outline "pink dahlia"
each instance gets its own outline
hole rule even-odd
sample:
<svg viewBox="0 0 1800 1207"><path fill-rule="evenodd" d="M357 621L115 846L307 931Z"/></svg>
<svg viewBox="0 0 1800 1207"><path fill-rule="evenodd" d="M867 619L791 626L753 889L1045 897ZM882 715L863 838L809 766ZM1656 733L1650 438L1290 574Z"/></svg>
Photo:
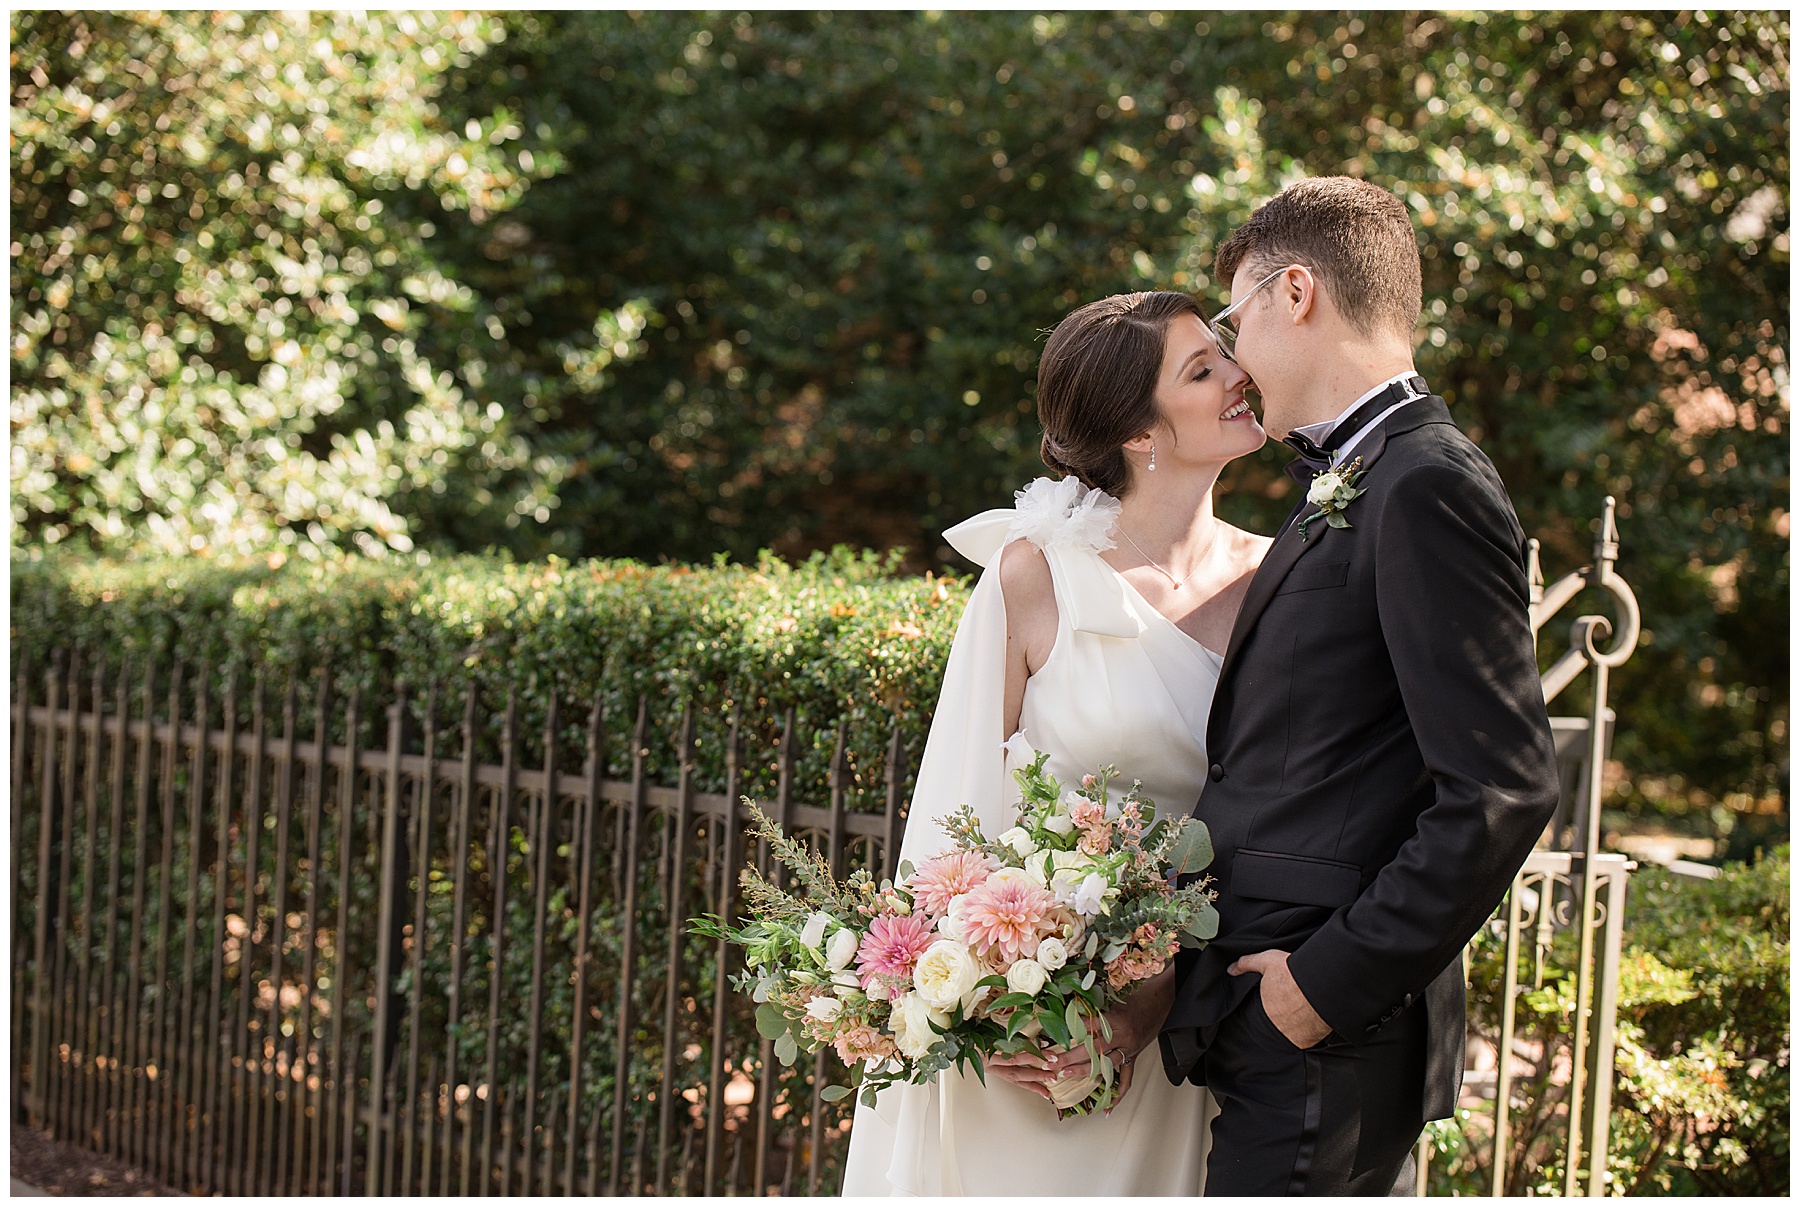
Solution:
<svg viewBox="0 0 1800 1207"><path fill-rule="evenodd" d="M937 937L930 922L922 915L916 912L906 916L884 915L873 920L857 951L857 970L861 973L864 992L872 992L878 983L877 978L893 978L893 984L909 983L918 959Z"/></svg>
<svg viewBox="0 0 1800 1207"><path fill-rule="evenodd" d="M915 907L935 917L944 914L953 898L968 892L985 881L992 872L986 857L976 852L957 850L929 859L920 865L909 879L906 888L912 895Z"/></svg>
<svg viewBox="0 0 1800 1207"><path fill-rule="evenodd" d="M968 894L962 909L961 919L965 941L978 953L997 949L1006 961L1016 960L1024 950L1034 950L1038 939L1055 928L1056 901L1053 895L1021 875L989 879Z"/></svg>

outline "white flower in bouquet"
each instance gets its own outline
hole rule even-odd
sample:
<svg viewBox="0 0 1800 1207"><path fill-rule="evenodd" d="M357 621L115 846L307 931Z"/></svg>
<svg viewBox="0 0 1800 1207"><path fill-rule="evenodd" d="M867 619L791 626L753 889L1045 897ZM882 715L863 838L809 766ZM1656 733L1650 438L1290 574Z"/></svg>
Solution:
<svg viewBox="0 0 1800 1207"><path fill-rule="evenodd" d="M835 986L849 990L861 989L861 978L852 970L842 970L832 974L831 981Z"/></svg>
<svg viewBox="0 0 1800 1207"><path fill-rule="evenodd" d="M1326 471L1313 478L1308 488L1307 497L1309 503L1318 506L1330 501L1336 493L1344 484L1342 475L1334 471Z"/></svg>
<svg viewBox="0 0 1800 1207"><path fill-rule="evenodd" d="M842 1013L843 1003L840 999L830 996L820 996L812 999L806 1006L806 1014L815 1020L829 1022L834 1020Z"/></svg>
<svg viewBox="0 0 1800 1207"><path fill-rule="evenodd" d="M1110 888L1107 879L1098 873L1089 873L1081 882L1075 891L1069 904L1082 918L1092 918L1105 911L1105 898Z"/></svg>
<svg viewBox="0 0 1800 1207"><path fill-rule="evenodd" d="M1049 888L1054 872L1054 852L1046 851L1036 853L1025 861L1025 870L1032 883L1042 888Z"/></svg>
<svg viewBox="0 0 1800 1207"><path fill-rule="evenodd" d="M800 942L815 954L819 953L827 929L835 920L830 915L822 912L815 912L809 916L800 934Z"/></svg>
<svg viewBox="0 0 1800 1207"><path fill-rule="evenodd" d="M889 1023L889 1028L901 1053L910 1059L920 1059L939 1038L930 1025L934 1020L940 1025L947 1025L950 1018L947 1014L933 1009L928 1002L915 993L904 994L893 1003Z"/></svg>
<svg viewBox="0 0 1800 1207"><path fill-rule="evenodd" d="M955 898L951 903L945 914L937 920L936 927L938 932L946 941L961 942L964 938L960 913L961 898Z"/></svg>
<svg viewBox="0 0 1800 1207"><path fill-rule="evenodd" d="M1009 847L1021 857L1028 857L1039 849L1026 830L1021 827L1015 826L998 836L997 841Z"/></svg>
<svg viewBox="0 0 1800 1207"><path fill-rule="evenodd" d="M914 984L917 995L933 1008L947 1010L956 1006L970 991L983 974L981 967L964 944L945 938L933 943L920 958L914 969Z"/></svg>
<svg viewBox="0 0 1800 1207"><path fill-rule="evenodd" d="M1007 969L1006 978L1009 990L1034 996L1042 989L1048 978L1046 968L1037 961L1029 958L1022 958L1016 961Z"/></svg>
<svg viewBox="0 0 1800 1207"><path fill-rule="evenodd" d="M1047 972L1053 972L1061 968L1068 962L1068 948L1059 938L1047 937L1040 941L1035 958L1036 962Z"/></svg>
<svg viewBox="0 0 1800 1207"><path fill-rule="evenodd" d="M1026 737L1024 731L1020 730L1005 742L1002 747L1005 770L1009 773L1019 769L1028 768L1038 755Z"/></svg>
<svg viewBox="0 0 1800 1207"><path fill-rule="evenodd" d="M1043 829L1059 835L1067 835L1073 832L1075 828L1075 821L1065 812L1054 812L1042 821Z"/></svg>
<svg viewBox="0 0 1800 1207"><path fill-rule="evenodd" d="M846 969L855 959L859 943L859 937L856 932L848 928L841 928L831 937L826 952L827 963L832 970L839 971Z"/></svg>

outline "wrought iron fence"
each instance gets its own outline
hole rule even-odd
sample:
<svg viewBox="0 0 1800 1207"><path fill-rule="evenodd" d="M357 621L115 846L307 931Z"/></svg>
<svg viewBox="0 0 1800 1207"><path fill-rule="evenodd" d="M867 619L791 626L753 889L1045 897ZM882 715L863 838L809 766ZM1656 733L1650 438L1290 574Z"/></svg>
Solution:
<svg viewBox="0 0 1800 1207"><path fill-rule="evenodd" d="M119 667L77 655L43 674L41 695L21 665L13 705L13 1102L64 1139L120 1156L178 1189L241 1194L769 1193L834 1188L848 1126L845 1108L820 1097L834 1071L827 1053L784 1070L721 975L730 953L685 933L689 914L731 911L736 874L746 857L739 791L756 790L776 819L829 855L836 869L882 865L897 848L909 762L896 724L884 760L856 762L842 722L817 735L792 713L753 726L679 707L673 733L655 733L652 700L638 699L622 765L609 766L602 700L588 710L578 771L557 761L569 737L552 700L533 765L526 765L514 698L506 700L498 763L476 761L485 720L471 691L458 726L439 726L437 689L389 704L380 735L357 693L336 701L329 675L287 684L276 719L260 671L246 698L233 679L214 697L211 673ZM697 791L700 742L723 743L723 792ZM822 784L798 774L814 741L831 744ZM673 784L651 783L653 746L672 745Z"/></svg>
<svg viewBox="0 0 1800 1207"><path fill-rule="evenodd" d="M904 821L910 755L895 724L883 758L858 758L842 722L809 725L797 716L746 718L652 700L591 702L583 725L550 708L528 766L515 698L507 697L494 761L479 758L488 720L473 689L463 692L460 724L440 725L438 685L370 716L358 692L336 699L330 674L286 682L276 720L260 670L246 694L233 673L215 699L212 672L116 665L78 653L41 674L19 665L12 712L13 936L12 1089L16 1112L74 1142L122 1157L179 1189L240 1194L776 1193L834 1191L848 1132L848 1106L821 1097L837 1070L828 1050L783 1069L726 980L730 951L686 935L689 914L731 912L737 871L747 857L740 792L764 799L776 820L826 853L837 873L862 865L889 875ZM1513 1081L1558 1061L1549 1041L1521 1055L1512 1007L1524 984L1541 986L1556 933L1579 932L1577 1025L1567 1037L1566 1194L1603 1187L1626 860L1598 852L1600 783L1611 733L1606 672L1628 658L1638 633L1636 602L1613 568L1619 546L1609 499L1593 564L1545 590L1532 548L1533 630L1590 585L1613 593L1623 621L1609 650L1605 618L1577 618L1571 651L1544 675L1546 701L1595 668L1588 716L1556 719L1566 797L1547 850L1532 854L1496 919L1505 943L1502 1029L1496 1039L1493 1193L1507 1191ZM702 746L722 791L699 791ZM609 735L608 712L631 723Z"/></svg>
<svg viewBox="0 0 1800 1207"><path fill-rule="evenodd" d="M1641 621L1634 594L1615 568L1619 552L1614 499L1605 499L1591 563L1545 587L1536 540L1530 541L1529 580L1532 630L1538 635L1551 618L1589 588L1606 592L1618 614L1618 634L1610 646L1602 646L1615 625L1603 615L1581 614L1570 625L1570 648L1540 676L1547 705L1592 668L1586 715L1552 718L1562 789L1558 811L1547 829L1545 847L1528 856L1491 926L1501 945L1498 1033L1488 1037L1493 1067L1466 1073L1466 1090L1492 1097L1490 1187L1494 1197L1518 1192L1525 1168L1561 1157L1563 1194L1607 1194L1607 1159L1626 885L1633 864L1621 855L1600 853L1602 783L1616 716L1608 701L1611 670L1628 660L1636 645ZM1517 1026L1520 993L1545 988L1560 935L1572 935L1574 992L1571 1023L1563 1033L1522 1039ZM1554 1094L1562 1099L1553 1120L1563 1135L1559 1146L1548 1136L1516 1136L1513 1113L1527 1103L1514 1092L1528 1078L1539 1096ZM1428 1144L1420 1143L1420 1193L1427 1182Z"/></svg>

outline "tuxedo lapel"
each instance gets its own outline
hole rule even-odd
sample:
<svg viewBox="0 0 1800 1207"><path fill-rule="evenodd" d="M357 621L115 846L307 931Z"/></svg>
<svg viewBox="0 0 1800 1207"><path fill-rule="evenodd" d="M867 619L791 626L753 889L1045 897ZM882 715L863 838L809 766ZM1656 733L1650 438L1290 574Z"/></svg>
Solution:
<svg viewBox="0 0 1800 1207"><path fill-rule="evenodd" d="M1304 487L1301 502L1291 513L1253 578L1233 627L1220 673L1221 683L1229 675L1237 653L1286 576L1307 550L1323 543L1322 537L1330 530L1323 527L1313 530L1305 542L1299 538L1297 520L1313 508L1304 499ZM1446 404L1434 395L1409 404L1365 436L1352 451L1351 460L1361 459L1361 470L1367 473L1384 450L1389 438L1431 422L1451 422Z"/></svg>

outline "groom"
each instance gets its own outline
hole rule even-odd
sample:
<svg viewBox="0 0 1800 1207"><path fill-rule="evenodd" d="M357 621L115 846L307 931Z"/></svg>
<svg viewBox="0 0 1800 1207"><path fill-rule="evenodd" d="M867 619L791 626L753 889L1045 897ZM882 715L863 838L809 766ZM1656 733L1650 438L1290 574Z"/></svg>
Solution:
<svg viewBox="0 0 1800 1207"><path fill-rule="evenodd" d="M1351 178L1316 178L1290 185L1219 247L1218 275L1231 281L1232 302L1214 332L1258 385L1266 429L1302 454L1290 468L1302 496L1247 590L1217 686L1207 736L1210 781L1194 811L1213 834L1221 927L1217 941L1178 965L1175 999L1160 1036L1167 1075L1209 1085L1218 1101L1206 1194L1389 1194L1426 1120L1451 1116L1460 1087L1465 1030L1462 948L1495 907L1553 812L1559 787L1528 617L1525 538L1496 471L1414 370L1411 335L1421 313L1421 262L1406 206L1389 191Z"/></svg>

